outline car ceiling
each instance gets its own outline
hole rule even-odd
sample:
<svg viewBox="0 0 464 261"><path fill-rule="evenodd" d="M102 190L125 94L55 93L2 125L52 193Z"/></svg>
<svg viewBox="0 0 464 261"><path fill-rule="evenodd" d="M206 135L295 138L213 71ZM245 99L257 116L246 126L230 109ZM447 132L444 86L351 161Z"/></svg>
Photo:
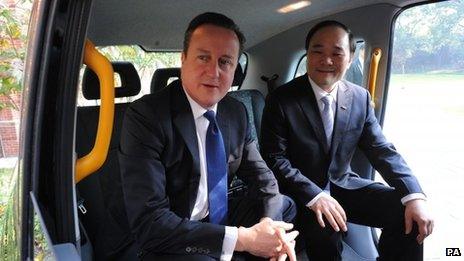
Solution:
<svg viewBox="0 0 464 261"><path fill-rule="evenodd" d="M302 9L286 14L279 13L275 10L297 1L275 0L271 1L259 0L237 0L233 1L217 0L176 0L172 1L160 0L141 0L131 1L109 0L94 0L92 9L88 32L89 37L97 46L120 45L141 45L146 50L181 50L183 35L188 23L194 16L207 11L223 13L233 19L239 26L247 38L246 48L251 47L277 34L303 23L329 15L365 6L377 4L389 4L402 7L419 2L425 2L420 0L312 0L310 5Z"/></svg>

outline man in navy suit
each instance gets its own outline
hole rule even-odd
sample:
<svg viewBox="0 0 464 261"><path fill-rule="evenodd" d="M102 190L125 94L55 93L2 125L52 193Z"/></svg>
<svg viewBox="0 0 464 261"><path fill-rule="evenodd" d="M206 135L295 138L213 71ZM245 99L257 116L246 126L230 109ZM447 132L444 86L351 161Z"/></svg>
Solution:
<svg viewBox="0 0 464 261"><path fill-rule="evenodd" d="M306 39L307 61L307 74L293 80L277 89L268 96L264 112L262 126L262 155L277 177L282 192L291 196L297 202L298 216L297 227L301 232L307 244L307 253L310 260L339 260L342 249L341 238L347 230L346 221L383 228L379 244L380 260L422 260L422 241L433 231L433 221L427 212L425 196L418 182L405 162L393 145L386 140L372 108L369 93L363 88L343 80L343 76L350 64L355 50L355 42L352 34L346 26L336 21L324 21L314 26L309 32ZM390 186L385 185L361 178L351 170L350 166L353 155L357 147L362 150L372 165L382 176Z"/></svg>
<svg viewBox="0 0 464 261"><path fill-rule="evenodd" d="M243 104L226 95L231 86L240 54L243 48L244 38L234 21L218 13L203 13L192 20L185 34L182 56L181 81L174 82L159 92L144 97L132 104L126 112L120 143L120 162L125 205L131 229L136 239L139 257L149 260L230 260L234 252L246 252L250 254L240 256L247 259L253 256L283 258L287 255L294 259L294 240L298 232L284 232L293 228L291 222L296 214L293 200L279 194L277 182L273 174L262 159L250 134L250 127ZM228 197L227 188L236 175L248 185L248 196L236 198Z"/></svg>

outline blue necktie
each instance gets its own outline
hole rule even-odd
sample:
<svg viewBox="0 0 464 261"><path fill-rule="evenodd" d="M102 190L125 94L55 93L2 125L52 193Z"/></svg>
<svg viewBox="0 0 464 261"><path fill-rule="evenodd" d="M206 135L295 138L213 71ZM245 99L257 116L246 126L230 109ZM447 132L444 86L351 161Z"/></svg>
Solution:
<svg viewBox="0 0 464 261"><path fill-rule="evenodd" d="M332 134L333 130L334 120L334 115L333 111L331 107L332 100L332 96L328 95L327 95L321 98L322 103L323 101L324 107L321 113L321 117L323 122L324 127L328 145L330 148L331 144Z"/></svg>
<svg viewBox="0 0 464 261"><path fill-rule="evenodd" d="M227 175L226 158L224 144L222 136L216 120L214 111L208 110L203 116L209 120L209 124L206 135L206 151L207 173L208 194L209 208L209 219L210 223L221 224L225 225L227 222Z"/></svg>

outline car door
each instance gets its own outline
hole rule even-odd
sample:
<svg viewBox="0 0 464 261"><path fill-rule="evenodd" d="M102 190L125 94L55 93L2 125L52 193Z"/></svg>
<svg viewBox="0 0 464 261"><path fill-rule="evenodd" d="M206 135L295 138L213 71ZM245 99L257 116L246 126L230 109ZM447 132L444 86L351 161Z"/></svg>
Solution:
<svg viewBox="0 0 464 261"><path fill-rule="evenodd" d="M17 179L12 198L13 213L7 217L5 232L7 240L2 240L2 247L7 257L21 260L43 258L55 258L59 260L79 260L79 233L75 203L74 174L75 159L74 152L74 135L76 92L86 27L91 1L58 1L34 1L28 36L28 44L21 116L19 164L17 170Z"/></svg>

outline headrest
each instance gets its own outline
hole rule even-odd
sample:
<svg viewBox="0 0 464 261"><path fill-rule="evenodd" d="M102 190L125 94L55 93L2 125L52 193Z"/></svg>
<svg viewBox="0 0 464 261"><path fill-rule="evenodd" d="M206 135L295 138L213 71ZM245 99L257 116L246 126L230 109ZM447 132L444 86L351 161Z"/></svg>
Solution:
<svg viewBox="0 0 464 261"><path fill-rule="evenodd" d="M151 85L151 93L153 93L162 89L168 85L168 81L171 77L172 78L180 79L180 68L176 67L172 68L160 68L156 70L155 71L152 78ZM233 86L240 86L242 83L244 79L244 74L242 68L240 64L238 64L234 74L234 79L232 85Z"/></svg>
<svg viewBox="0 0 464 261"><path fill-rule="evenodd" d="M236 68L233 81L232 86L241 86L241 85L243 82L245 76L240 63L238 63Z"/></svg>
<svg viewBox="0 0 464 261"><path fill-rule="evenodd" d="M168 85L169 78L173 78L180 79L180 68L176 67L172 68L160 68L156 70L155 71L152 78L151 85L150 89L151 93L161 90Z"/></svg>
<svg viewBox="0 0 464 261"><path fill-rule="evenodd" d="M115 98L126 97L137 95L141 89L141 85L139 76L135 68L132 63L126 62L112 62L113 69L120 77L121 82L121 86L115 86ZM96 74L88 67L84 71L82 87L83 97L88 100L93 100L100 99L100 87L99 80Z"/></svg>

